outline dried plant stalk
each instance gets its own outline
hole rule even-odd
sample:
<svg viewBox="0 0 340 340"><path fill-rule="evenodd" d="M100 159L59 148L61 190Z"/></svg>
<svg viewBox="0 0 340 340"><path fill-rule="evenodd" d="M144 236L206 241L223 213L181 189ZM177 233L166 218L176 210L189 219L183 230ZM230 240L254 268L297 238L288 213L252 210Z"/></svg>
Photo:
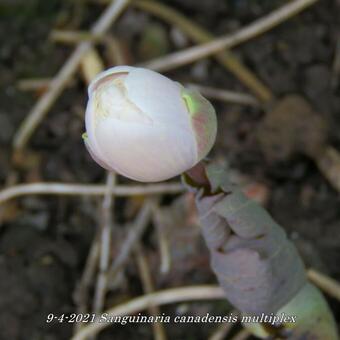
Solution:
<svg viewBox="0 0 340 340"><path fill-rule="evenodd" d="M223 299L223 293L220 287L211 285L203 285L201 286L194 286L174 288L156 292L132 299L125 303L113 307L105 312L106 313L111 316L116 316L131 315L152 306L154 306L193 300L206 300ZM106 322L99 322L97 319L96 321L87 325L71 338L71 340L82 340L86 339L90 336L95 334L113 324Z"/></svg>
<svg viewBox="0 0 340 340"><path fill-rule="evenodd" d="M101 35L92 34L91 32L85 31L79 31L57 30L52 30L51 34L50 35L50 40L56 42L58 42L66 44L73 44L85 41L89 41L93 43L99 42L103 41L103 36Z"/></svg>
<svg viewBox="0 0 340 340"><path fill-rule="evenodd" d="M94 79L97 74L101 72L105 69L103 60L102 59L95 48L91 47L84 55L82 59L80 64L83 77L87 84L88 84Z"/></svg>
<svg viewBox="0 0 340 340"><path fill-rule="evenodd" d="M111 192L116 183L116 177L115 173L109 172L107 174L106 192L102 203L101 216L101 223L99 232L100 234L100 247L99 270L97 278L96 287L94 297L93 309L95 313L100 313L103 309L108 282L108 271L110 262L111 244L111 237L113 221L113 212L114 200Z"/></svg>
<svg viewBox="0 0 340 340"><path fill-rule="evenodd" d="M92 196L103 196L106 192L106 186L104 185L68 184L55 182L39 182L41 183L22 184L11 186L0 191L0 204L17 197L29 195L66 195L75 196L79 195ZM140 185L118 185L112 189L112 194L119 196L149 195L154 194L176 194L184 191L183 187L180 183L172 182L167 183Z"/></svg>
<svg viewBox="0 0 340 340"><path fill-rule="evenodd" d="M213 87L204 86L197 84L190 83L188 86L198 90L202 95L208 98L223 101L229 103L259 107L260 103L254 96L244 93L222 89L217 88Z"/></svg>
<svg viewBox="0 0 340 340"><path fill-rule="evenodd" d="M144 253L144 251L140 243L137 243L136 250L135 249L136 260L138 267L143 287L145 293L148 294L155 292L154 285L151 270L147 257ZM166 340L167 338L165 328L163 324L157 322L152 324L153 331L154 335L154 340ZM148 309L149 314L154 316L161 315L161 311L159 306L150 306Z"/></svg>

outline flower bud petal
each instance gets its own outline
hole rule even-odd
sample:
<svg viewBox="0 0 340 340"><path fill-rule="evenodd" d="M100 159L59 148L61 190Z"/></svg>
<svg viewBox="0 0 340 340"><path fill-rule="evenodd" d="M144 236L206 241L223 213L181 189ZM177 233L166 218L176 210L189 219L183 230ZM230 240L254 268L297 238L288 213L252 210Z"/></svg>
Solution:
<svg viewBox="0 0 340 340"><path fill-rule="evenodd" d="M86 145L94 159L99 164L108 169L112 169L125 176L143 182L152 182L164 180L178 175L192 167L204 157L210 150L215 140L217 126L215 113L212 105L197 92L184 89L181 85L155 72L145 69L126 66L120 66L108 70L98 75L89 86L89 99L87 107L85 120L87 136Z"/></svg>
<svg viewBox="0 0 340 340"><path fill-rule="evenodd" d="M182 96L185 101L191 116L191 123L194 130L198 148L198 158L204 158L210 150L214 144L217 132L216 116L215 111L211 103L207 100L196 90L183 89Z"/></svg>

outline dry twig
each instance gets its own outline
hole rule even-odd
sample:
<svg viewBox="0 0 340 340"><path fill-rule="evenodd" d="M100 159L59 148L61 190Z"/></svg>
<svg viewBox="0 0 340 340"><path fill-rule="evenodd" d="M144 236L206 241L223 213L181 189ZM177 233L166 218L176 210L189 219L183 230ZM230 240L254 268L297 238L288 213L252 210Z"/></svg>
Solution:
<svg viewBox="0 0 340 340"><path fill-rule="evenodd" d="M62 195L75 196L79 195L92 196L100 196L105 195L106 189L106 185L97 185L67 184L55 182L39 182L41 183L23 184L16 185L3 189L0 193L0 204L14 198L29 195ZM167 183L140 185L118 185L112 189L112 194L119 196L149 195L156 194L175 194L185 191L181 183L171 182Z"/></svg>
<svg viewBox="0 0 340 340"><path fill-rule="evenodd" d="M113 196L111 193L116 183L116 176L113 172L108 172L107 177L106 192L103 200L101 213L102 217L100 235L100 249L99 272L98 274L95 292L93 308L94 313L98 314L102 311L104 304L105 297L107 288L108 274L109 265L110 261L111 245L111 240L112 218L113 220L112 212L113 202L114 204Z"/></svg>
<svg viewBox="0 0 340 340"><path fill-rule="evenodd" d="M44 89L48 88L50 86L51 80L50 78L35 78L31 79L23 79L18 81L17 84L17 88L22 91L32 91Z"/></svg>
<svg viewBox="0 0 340 340"><path fill-rule="evenodd" d="M120 250L118 255L113 262L111 266L110 273L109 272L111 281L115 276L121 269L128 260L131 253L136 244L140 239L142 235L149 223L151 218L152 211L152 207L156 204L154 200L148 199L143 206L139 212L133 224L129 229L128 234Z"/></svg>
<svg viewBox="0 0 340 340"><path fill-rule="evenodd" d="M189 86L198 90L202 95L211 99L214 99L226 102L227 103L239 104L244 105L248 105L256 107L260 106L260 103L254 96L247 94L211 87L194 84L188 84Z"/></svg>
<svg viewBox="0 0 340 340"><path fill-rule="evenodd" d="M171 256L169 246L169 242L166 231L165 231L162 211L160 210L158 206L155 206L153 210L152 218L154 225L156 229L160 256L160 271L163 275L169 272L171 264Z"/></svg>
<svg viewBox="0 0 340 340"><path fill-rule="evenodd" d="M91 283L93 282L97 266L99 255L99 245L98 238L95 238L92 244L86 261L85 268L82 275L81 279L74 293L74 299L77 306L77 313L83 314L88 312L88 293ZM75 334L85 324L76 322L74 326Z"/></svg>
<svg viewBox="0 0 340 340"><path fill-rule="evenodd" d="M339 151L332 146L328 145L324 150L323 153L318 154L314 159L320 171L333 187L335 189L340 193L340 155Z"/></svg>
<svg viewBox="0 0 340 340"><path fill-rule="evenodd" d="M99 34L94 34L90 32L86 31L79 31L57 30L52 30L49 37L51 41L61 43L71 44L75 44L80 42L87 41L94 43L100 42L103 41L103 35Z"/></svg>
<svg viewBox="0 0 340 340"><path fill-rule="evenodd" d="M243 340L248 339L250 335L251 335L249 331L245 329L242 329L241 331L234 336L231 340Z"/></svg>
<svg viewBox="0 0 340 340"><path fill-rule="evenodd" d="M64 64L57 75L53 79L48 90L39 100L22 123L14 138L14 142L13 145L15 149L23 149L36 128L43 119L58 97L62 92L66 85L74 74L82 59L91 46L91 42L82 42ZM129 0L115 0L106 10L91 29L91 33L98 35L104 34L121 13L128 4Z"/></svg>
<svg viewBox="0 0 340 340"><path fill-rule="evenodd" d="M140 276L142 281L144 293L149 294L154 292L154 286L150 268L147 258L145 255L141 245L137 243L135 254L136 254L136 259L139 270ZM155 322L157 323L152 323L153 330L154 334L154 340L167 340L165 329L162 323ZM150 306L148 309L150 315L154 316L161 315L161 312L159 306Z"/></svg>
<svg viewBox="0 0 340 340"><path fill-rule="evenodd" d="M94 79L97 74L101 72L105 69L103 60L102 59L96 49L92 47L90 47L86 53L84 55L80 63L81 68L81 72L85 81L88 84Z"/></svg>
<svg viewBox="0 0 340 340"><path fill-rule="evenodd" d="M340 301L340 283L326 275L321 273L314 269L310 269L307 271L307 275L310 281L312 282L322 290L326 293Z"/></svg>
<svg viewBox="0 0 340 340"><path fill-rule="evenodd" d="M247 26L234 33L216 39L210 42L167 55L167 56L155 59L141 65L143 66L161 72L167 71L193 62L219 52L224 49L233 47L249 40L269 30L285 21L318 1L319 0L294 0L296 1L289 2L285 5L269 14L259 19Z"/></svg>
<svg viewBox="0 0 340 340"><path fill-rule="evenodd" d="M133 314L143 310L151 306L161 305L193 300L204 300L223 299L225 298L224 293L219 286L211 285L203 285L201 286L193 286L169 289L142 296L131 300L127 302L114 307L106 311L110 316L120 316ZM90 336L111 325L110 323L105 322L99 323L97 319L97 322L92 323L80 330L77 334L73 336L71 340L83 340Z"/></svg>
<svg viewBox="0 0 340 340"><path fill-rule="evenodd" d="M121 44L119 40L113 36L111 35L107 35L104 40L104 43L107 49L107 54L108 58L114 66L115 65L120 65L129 64L128 59L124 52Z"/></svg>
<svg viewBox="0 0 340 340"><path fill-rule="evenodd" d="M214 332L208 339L209 340L222 340L226 339L227 335L228 335L232 328L235 324L231 322L227 323L224 323L220 324L216 330ZM233 310L231 313L236 315L238 314L237 311Z"/></svg>

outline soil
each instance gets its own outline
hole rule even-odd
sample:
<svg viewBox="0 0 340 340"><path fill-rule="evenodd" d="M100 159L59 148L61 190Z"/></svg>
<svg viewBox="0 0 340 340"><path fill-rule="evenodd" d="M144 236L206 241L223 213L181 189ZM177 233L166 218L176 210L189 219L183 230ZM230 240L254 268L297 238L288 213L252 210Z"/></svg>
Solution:
<svg viewBox="0 0 340 340"><path fill-rule="evenodd" d="M103 6L79 1L5 0L0 3L0 146L0 180L3 186L14 181L20 182L53 181L87 183L104 183L106 173L92 161L84 147L81 135L84 129L83 113L86 102L86 87L80 77L76 77L56 103L34 135L28 150L13 159L11 143L14 134L42 91L26 92L18 89L18 81L27 78L49 78L55 74L72 51L72 47L53 43L48 39L51 29L86 29L101 13ZM72 333L72 324L45 323L48 313L60 314L75 312L75 303L72 295L81 275L88 252L98 224L98 209L101 199L82 197L77 198L30 196L3 205L0 212L0 340L15 339L69 339ZM258 138L259 129L267 114L263 110L246 106L242 107L213 101L218 113L219 125L218 140L211 157L227 161L231 168L266 188L268 195L267 208L295 242L307 265L313 266L340 281L340 196L318 170L313 160L299 150L277 160L266 157L266 151ZM339 72L334 66L338 51L340 22L337 15L340 4L338 0L323 0L304 12L260 37L246 43L233 51L279 98L291 94L298 94L308 100L319 117L328 127L326 140L340 151L340 119ZM218 36L232 31L249 23L285 3L283 0L199 0L171 0L167 2ZM189 43L183 36L162 22L138 10L130 9L119 20L112 30L125 46L132 63L169 52ZM209 268L208 253L196 229L183 229L178 226L173 231L173 261L176 261L169 275L157 280L157 288L216 282ZM179 81L188 81L233 90L249 92L244 86L212 58L168 73L170 77ZM108 297L108 304L140 294L142 290L135 265L132 260L126 270L124 288L114 288ZM152 335L151 327L144 324L112 327L101 333L98 339L150 339ZM212 314L227 313L230 307L216 303L196 303L163 307L166 314L185 313L201 315L208 312ZM217 325L189 325L177 327L166 326L170 339L206 339ZM146 46L151 42L142 34L156 28L167 41L151 51ZM127 221L129 201L122 199L116 205L115 211L119 225ZM144 240L151 263L158 263L158 254L152 235L148 234ZM327 297L338 323L340 323L340 303L334 299ZM164 205L169 205L174 198L164 198ZM124 236L127 231L121 226L117 226ZM119 242L115 242L114 252L119 251Z"/></svg>

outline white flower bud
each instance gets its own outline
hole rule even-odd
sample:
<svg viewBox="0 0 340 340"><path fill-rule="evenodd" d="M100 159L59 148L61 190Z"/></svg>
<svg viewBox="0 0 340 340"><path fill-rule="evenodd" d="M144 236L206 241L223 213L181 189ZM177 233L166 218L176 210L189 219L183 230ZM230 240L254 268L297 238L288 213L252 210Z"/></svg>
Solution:
<svg viewBox="0 0 340 340"><path fill-rule="evenodd" d="M144 182L153 182L165 180L178 175L192 167L208 154L215 141L217 126L215 111L211 104L196 91L186 89L178 83L171 80L151 70L126 66L118 66L110 69L98 75L89 86L89 99L86 111L85 123L86 127L85 142L90 153L97 163L109 170L113 170L129 178Z"/></svg>

